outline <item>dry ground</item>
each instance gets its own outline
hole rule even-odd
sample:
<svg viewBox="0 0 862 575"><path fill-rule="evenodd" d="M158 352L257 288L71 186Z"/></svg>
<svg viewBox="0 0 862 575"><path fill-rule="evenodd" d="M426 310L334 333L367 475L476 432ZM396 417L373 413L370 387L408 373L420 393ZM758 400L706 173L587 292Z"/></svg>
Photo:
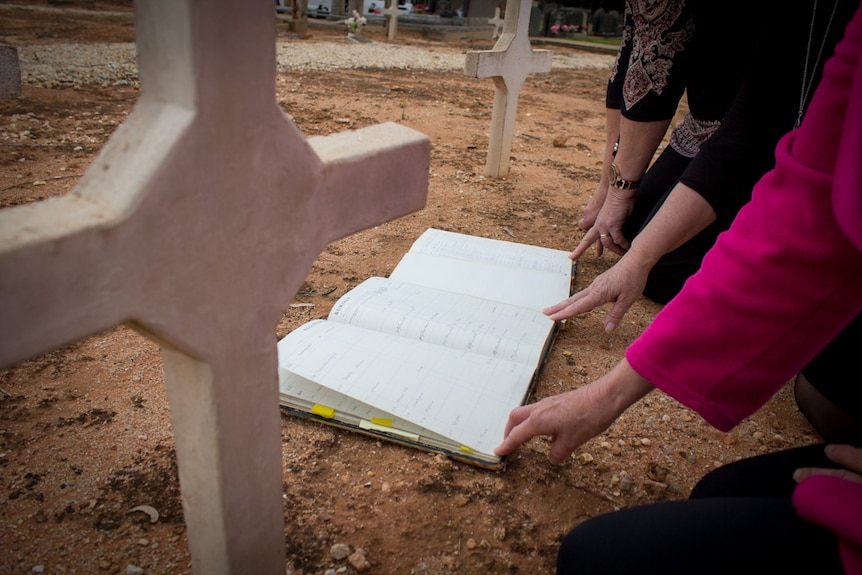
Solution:
<svg viewBox="0 0 862 575"><path fill-rule="evenodd" d="M547 463L547 440L535 439L511 458L505 471L491 472L300 420L282 417L285 536L289 574L357 573L356 565L331 557L330 548L337 543L364 550L372 574L552 573L558 541L568 529L591 516L631 505L685 497L700 475L725 461L817 440L785 391L728 435L712 430L698 416L659 393L653 393L559 467ZM122 325L45 354L0 373L0 573L124 573L131 564L150 574L190 573L190 561L182 514L169 412L158 346ZM296 299L313 307L289 307L275 330L278 338L311 318L324 317L337 298L370 275L386 275L424 229L434 227L562 249L573 249L581 234L574 225L598 178L603 137L603 72L560 70L526 80L520 99L511 173L504 180L483 177L493 82L449 74L368 70L281 74L276 98L308 137L395 120L429 135L433 143L428 201L425 210L329 245L313 266ZM24 87L21 98L0 101L0 205L4 209L68 192L136 102L137 86ZM609 369L659 309L655 304L640 300L614 335L602 332L602 309L570 322L560 335L536 391L537 399L588 383ZM70 10L51 17L0 17L0 37L16 45L50 42L133 41L132 15L90 17ZM579 265L578 287L583 287L614 260L589 253ZM490 47L490 43L444 45L425 41L401 29L397 42L455 51ZM281 35L278 41L309 42L342 37L344 31L313 27L307 37ZM152 505L161 514L156 524L134 507ZM369 30L371 40L385 42L383 31ZM105 7L128 11L126 2Z"/></svg>

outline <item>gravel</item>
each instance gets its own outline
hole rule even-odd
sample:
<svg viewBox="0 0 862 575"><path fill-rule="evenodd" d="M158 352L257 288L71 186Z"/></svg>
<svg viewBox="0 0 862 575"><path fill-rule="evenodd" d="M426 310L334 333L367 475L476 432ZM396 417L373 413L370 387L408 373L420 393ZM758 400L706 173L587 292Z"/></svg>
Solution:
<svg viewBox="0 0 862 575"><path fill-rule="evenodd" d="M278 72L288 72L292 70L315 71L332 71L342 69L385 69L445 71L463 71L465 63L465 51L447 47L431 48L370 42L366 43L345 42L278 42L276 51ZM51 88L80 85L133 85L138 83L135 45L131 43L113 44L60 44L20 47L19 54L23 85ZM552 67L558 69L610 69L614 59L611 55L562 49L554 54Z"/></svg>

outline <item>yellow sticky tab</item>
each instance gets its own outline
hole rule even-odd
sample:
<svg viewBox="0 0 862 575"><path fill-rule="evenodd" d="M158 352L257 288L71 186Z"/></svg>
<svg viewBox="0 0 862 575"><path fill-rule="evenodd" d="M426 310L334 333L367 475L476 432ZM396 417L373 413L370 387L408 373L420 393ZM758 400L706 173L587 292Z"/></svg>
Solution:
<svg viewBox="0 0 862 575"><path fill-rule="evenodd" d="M474 452L474 450L470 448L465 446L461 446L460 449L462 451L470 453Z"/></svg>
<svg viewBox="0 0 862 575"><path fill-rule="evenodd" d="M332 408L324 406L319 404L315 404L311 409L311 413L322 417L332 419L335 415L335 410Z"/></svg>
<svg viewBox="0 0 862 575"><path fill-rule="evenodd" d="M393 420L390 418L379 418L371 417L371 423L387 427L391 427L393 424Z"/></svg>

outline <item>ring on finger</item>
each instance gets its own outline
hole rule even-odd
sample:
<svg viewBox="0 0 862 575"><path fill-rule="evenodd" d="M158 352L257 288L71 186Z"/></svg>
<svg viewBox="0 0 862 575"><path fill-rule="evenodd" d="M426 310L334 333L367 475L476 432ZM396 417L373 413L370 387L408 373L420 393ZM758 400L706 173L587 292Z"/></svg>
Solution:
<svg viewBox="0 0 862 575"><path fill-rule="evenodd" d="M600 233L599 237L601 238L599 239L604 239L609 237L610 236L606 233Z"/></svg>

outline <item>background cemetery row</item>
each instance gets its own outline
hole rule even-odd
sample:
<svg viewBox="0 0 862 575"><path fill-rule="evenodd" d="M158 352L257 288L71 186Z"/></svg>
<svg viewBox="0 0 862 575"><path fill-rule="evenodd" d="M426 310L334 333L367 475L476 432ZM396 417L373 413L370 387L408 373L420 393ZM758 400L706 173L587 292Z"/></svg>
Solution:
<svg viewBox="0 0 862 575"><path fill-rule="evenodd" d="M681 498L704 471L727 460L813 440L810 431L793 408L792 396L783 392L760 413L726 436L713 431L694 415L661 395L653 395L559 468L547 464L547 440L537 439L520 450L503 473L485 471L285 416L279 421L283 538L288 573L550 573L559 539L573 524L598 513L647 501ZM602 96L609 60L590 66L566 48L554 47L554 66L549 74L528 76L521 89L508 176L494 179L484 174L494 95L493 81L464 76L465 51L491 48L490 41L429 42L407 30L389 47L384 30L368 27L369 44L346 43L344 28L311 28L307 37L283 29L277 41L276 101L304 137L327 136L391 122L427 135L431 143L427 201L419 211L332 242L317 255L267 341L272 343L307 320L326 316L335 299L370 275L386 275L423 230L433 227L568 250L578 239L575 221L597 180L604 136ZM152 573L190 573L189 536L179 495L175 427L166 393L165 368L159 346L125 325L90 335L1 372L0 393L0 573L123 573L134 567ZM16 38L23 57L25 84L20 98L0 101L0 187L4 211L72 192L117 128L126 122L141 94L128 47L134 28L130 19L48 12L12 31L13 14L0 5L0 34ZM657 307L641 300L615 335L603 333L603 309L571 323L562 332L536 391L537 398L585 384L605 372L652 317ZM579 288L614 261L589 254L579 263ZM270 243L280 242L292 228L277 222L260 233ZM76 59L102 50L111 58L100 65L88 59L72 74ZM240 186L250 193L260 185L260 171L247 171ZM364 162L359 172L386 171L384 162ZM166 219L176 212L176 203L164 202L161 214ZM143 504L158 510L158 520L136 509ZM315 67L314 62L347 62L349 67ZM165 226L155 224L147 237L156 242ZM53 81L37 64L56 69ZM109 38L122 44L93 44ZM293 60L294 47L306 60ZM251 479L256 469L239 470ZM262 257L250 249L247 259Z"/></svg>

